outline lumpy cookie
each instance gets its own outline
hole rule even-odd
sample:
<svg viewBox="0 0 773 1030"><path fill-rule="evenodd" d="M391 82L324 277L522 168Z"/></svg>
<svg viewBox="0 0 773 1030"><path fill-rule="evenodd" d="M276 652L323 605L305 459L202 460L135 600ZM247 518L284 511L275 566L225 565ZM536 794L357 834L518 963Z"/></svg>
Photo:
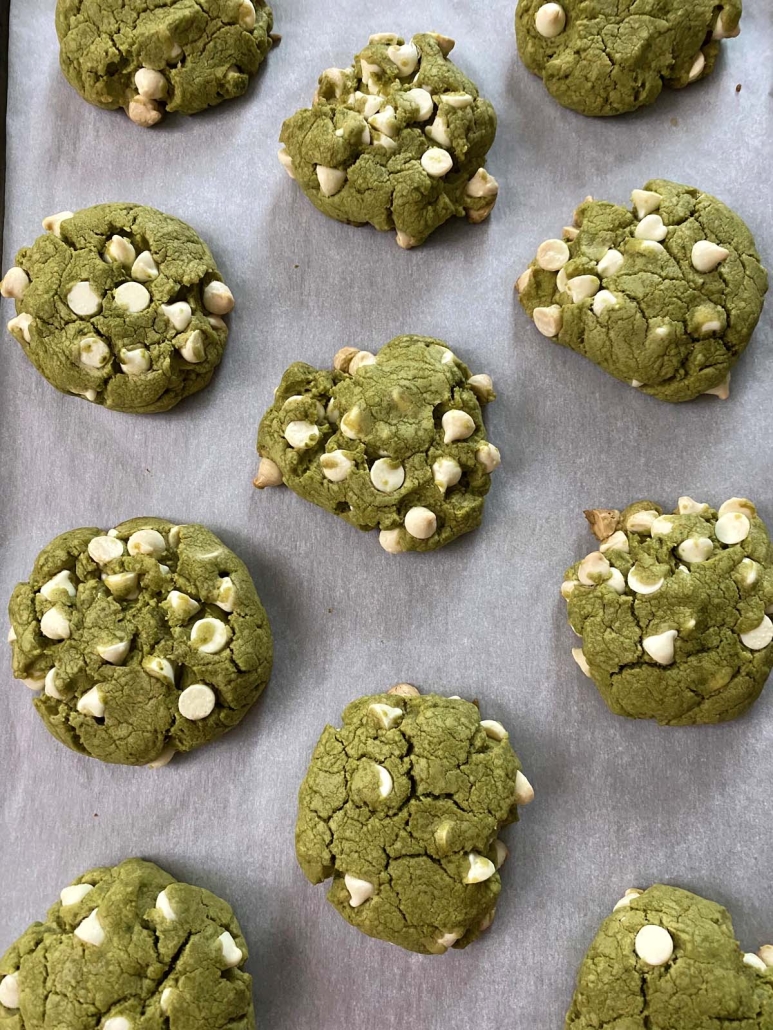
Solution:
<svg viewBox="0 0 773 1030"><path fill-rule="evenodd" d="M499 871L509 852L497 835L518 817L518 806L532 801L534 793L509 742L507 730L497 721L482 719L475 703L432 695L420 696L417 688L401 683L387 693L362 698L345 708L342 728L325 727L300 792L296 839L297 858L307 878L315 885L333 877L327 898L348 922L366 934L423 954L443 954L450 948L464 949L492 924L501 886Z"/></svg>
<svg viewBox="0 0 773 1030"><path fill-rule="evenodd" d="M562 105L586 115L607 116L628 112L655 101L664 86L679 89L706 77L713 71L723 39L740 35L741 0L679 0L654 0L643 5L639 0L621 0L611 3L600 0L563 0L559 3L542 0L519 0L516 12L516 34L519 53L528 70L542 78L547 90Z"/></svg>
<svg viewBox="0 0 773 1030"><path fill-rule="evenodd" d="M231 906L207 890L178 881L151 862L131 858L114 867L91 869L65 888L43 922L34 922L0 959L0 1026L9 1030L43 1030L44 1026L65 1030L151 1030L185 1030L205 1026L255 1030L251 976L242 969L248 958L247 946Z"/></svg>
<svg viewBox="0 0 773 1030"><path fill-rule="evenodd" d="M233 296L222 280L209 248L186 223L153 209L133 204L113 203L55 215L42 222L48 233L17 253L17 262L0 283L1 295L15 299L17 315L7 326L39 372L59 390L121 412L142 413L166 411L183 398L206 387L222 357L229 332L223 317L234 308Z"/></svg>
<svg viewBox="0 0 773 1030"><path fill-rule="evenodd" d="M481 408L495 397L491 378L487 374L473 375L444 342L425 337L401 335L384 346L377 355L348 346L337 353L332 371L318 370L305 363L294 363L284 374L273 403L261 422L258 439L261 462L255 485L260 488L286 483L294 492L364 530L380 529L380 544L390 553L434 550L479 526L492 473L500 463L500 451L486 439Z"/></svg>
<svg viewBox="0 0 773 1030"><path fill-rule="evenodd" d="M745 349L759 320L769 280L746 224L720 200L697 189L664 180L654 180L632 193L633 210L589 197L576 209L573 226L564 227L562 239L547 239L540 245L535 259L516 284L522 304L542 334L579 353L633 387L667 402L687 401L705 393L727 398L731 369Z"/></svg>
<svg viewBox="0 0 773 1030"><path fill-rule="evenodd" d="M374 34L348 69L331 68L322 73L312 107L300 110L283 124L280 141L285 145L278 155L284 168L321 212L339 221L358 226L369 224L382 231L395 230L398 244L406 249L421 245L436 228L455 216L477 223L486 219L497 201L498 185L482 166L496 134L496 116L491 103L480 96L476 86L447 58L455 41L433 33L416 34L408 43L393 33Z"/></svg>
<svg viewBox="0 0 773 1030"><path fill-rule="evenodd" d="M636 718L651 718L669 726L717 723L734 719L750 708L761 692L773 665L773 549L767 530L751 501L734 497L715 510L686 496L680 499L675 514L664 514L660 505L640 500L624 510L596 509L585 513L602 545L568 570L561 591L568 604L569 623L582 642L572 653L583 672L593 680L613 713Z"/></svg>
<svg viewBox="0 0 773 1030"><path fill-rule="evenodd" d="M743 953L736 941L729 913L719 904L673 886L656 885L646 890L629 889L604 922L580 966L576 990L565 1023L566 1030L596 1030L601 1027L619 1027L624 1030L771 1030L773 1023L773 947L765 945L756 953Z"/></svg>
<svg viewBox="0 0 773 1030"><path fill-rule="evenodd" d="M272 45L272 11L263 0L116 0L110 3L81 0L57 0L56 27L60 45L60 65L67 80L85 100L98 107L114 110L122 107L133 122L143 127L158 124L166 111L193 114L244 94Z"/></svg>
<svg viewBox="0 0 773 1030"><path fill-rule="evenodd" d="M207 528L194 524L178 526L157 518L137 518L106 532L96 528L75 529L58 536L39 554L29 580L16 586L9 605L14 676L39 695L33 703L51 734L73 750L109 763L162 766L175 755L208 743L239 723L267 685L272 665L272 640L267 618L246 566Z"/></svg>

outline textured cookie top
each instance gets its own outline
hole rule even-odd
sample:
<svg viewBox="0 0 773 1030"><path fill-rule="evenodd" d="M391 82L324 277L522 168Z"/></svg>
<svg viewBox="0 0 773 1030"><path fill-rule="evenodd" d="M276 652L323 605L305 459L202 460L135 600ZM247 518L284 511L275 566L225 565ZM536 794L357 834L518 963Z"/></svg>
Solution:
<svg viewBox="0 0 773 1030"><path fill-rule="evenodd" d="M141 126L151 126L160 121L166 110L192 114L244 93L271 46L272 11L262 0L121 0L114 2L83 0L57 0L56 26L60 44L60 66L69 83L90 103L106 109L124 108L132 121Z"/></svg>
<svg viewBox="0 0 773 1030"><path fill-rule="evenodd" d="M403 683L388 693L362 698L345 708L342 728L325 727L300 791L296 841L297 860L313 884L334 877L328 897L345 919L367 934L420 953L443 954L449 947L464 948L491 924L501 885L498 870L507 856L507 848L496 838L501 829L518 818L517 805L532 801L533 793L501 723L481 719L477 706L457 698L418 695L417 689Z"/></svg>
<svg viewBox="0 0 773 1030"><path fill-rule="evenodd" d="M566 1030L596 1030L601 1027L619 1027L628 1030L717 1030L731 1027L746 1030L772 1030L773 1021L773 948L765 945L758 954L742 952L735 939L730 915L722 906L676 887L657 885L645 891L630 889L603 923L580 968L576 991L566 1019Z"/></svg>
<svg viewBox="0 0 773 1030"><path fill-rule="evenodd" d="M542 334L584 355L617 378L664 401L686 401L706 392L727 398L730 370L746 347L759 319L768 282L752 236L743 221L718 199L695 188L663 180L653 180L632 193L633 211L588 197L575 212L574 225L563 229L564 239L547 239L517 284L521 302Z"/></svg>
<svg viewBox="0 0 773 1030"><path fill-rule="evenodd" d="M675 514L663 515L660 506L644 500L620 511L601 509L586 513L602 546L569 569L562 587L572 628L583 640L572 653L583 672L593 678L614 713L676 725L719 722L738 717L757 699L773 666L773 623L767 613L773 612L773 549L765 526L751 501L733 497L716 510L683 496Z"/></svg>
<svg viewBox="0 0 773 1030"><path fill-rule="evenodd" d="M563 0L559 3L542 0L519 0L516 15L516 33L519 52L528 69L542 78L546 87L560 104L586 115L617 115L654 102L665 85L678 89L707 76L714 68L721 40L740 34L741 0L647 0L646 4L638 0Z"/></svg>
<svg viewBox="0 0 773 1030"><path fill-rule="evenodd" d="M251 976L241 968L247 960L247 947L231 907L209 891L180 882L150 862L132 858L112 868L94 868L63 889L59 901L49 910L46 923L34 922L0 960L0 1026L6 1030L95 1030L136 1030L153 1027L186 1030L200 1026L254 1028Z"/></svg>
<svg viewBox="0 0 773 1030"><path fill-rule="evenodd" d="M72 749L109 763L165 765L177 751L188 751L219 736L239 722L267 685L272 663L272 643L268 621L246 567L212 532L197 524L175 526L161 519L141 518L126 522L107 532L94 528L75 529L59 536L40 553L28 582L16 586L9 605L14 675L35 691L43 691L34 703L50 732Z"/></svg>
<svg viewBox="0 0 773 1030"><path fill-rule="evenodd" d="M7 326L37 369L56 388L119 411L142 413L168 410L182 398L206 387L221 359L229 331L222 317L233 309L233 296L222 280L209 248L187 224L151 208L130 204L103 204L77 212L62 212L43 221L48 232L17 254L17 266L11 269L0 284L2 296L15 298L17 315Z"/></svg>
<svg viewBox="0 0 773 1030"><path fill-rule="evenodd" d="M447 58L455 41L432 33L419 34L407 42L394 34L375 34L348 69L331 68L322 73L312 107L300 110L285 122L279 139L285 146L278 155L282 164L316 206L332 218L355 225L370 224L380 230L396 230L398 244L406 249L420 245L437 227L456 215L477 224L486 218L496 202L498 184L482 167L497 131L494 107L479 95L477 87Z"/></svg>
<svg viewBox="0 0 773 1030"><path fill-rule="evenodd" d="M426 337L402 336L385 345L377 355L347 347L338 352L332 373L297 362L287 370L260 427L257 446L262 459L256 487L286 484L296 493L364 530L381 529L380 542L388 552L437 549L479 525L491 474L500 462L499 450L486 440L481 407L494 398L492 382L487 374L473 376L445 343Z"/></svg>

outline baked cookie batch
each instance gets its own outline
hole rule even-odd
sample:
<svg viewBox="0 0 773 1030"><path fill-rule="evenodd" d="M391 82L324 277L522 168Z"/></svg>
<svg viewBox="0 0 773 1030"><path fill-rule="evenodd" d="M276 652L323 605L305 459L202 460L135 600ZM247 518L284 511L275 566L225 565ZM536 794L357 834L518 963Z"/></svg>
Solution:
<svg viewBox="0 0 773 1030"><path fill-rule="evenodd" d="M145 517L107 527L68 529L44 547L9 602L13 675L27 686L49 733L69 748L105 762L157 768L221 735L241 720L268 684L272 662L272 631L245 564L206 527ZM324 728L300 790L295 841L298 862L311 883L330 881L328 900L349 923L368 935L426 955L471 944L493 922L508 848L500 835L535 795L502 724L462 697L439 697L403 683L348 705L340 728ZM560 587L578 643L571 655L614 713L678 726L736 719L758 699L773 665L773 544L751 500L733 497L716 506L684 496L671 514L651 500L585 512L598 547L569 568ZM496 397L491 377L439 339L404 334L371 351L344 342L327 370L297 360L283 375L259 427L257 489L282 486L377 538L386 552L433 551L478 527L501 453L487 435L483 411ZM721 200L692 187L657 178L632 191L630 208L588 197L517 279L519 300L541 335L582 354L630 388L672 403L728 394L731 370L751 340L769 283L748 227ZM19 252L0 289L17 307L8 327L37 370L58 390L122 413L161 413L209 384L225 350L234 298L195 228L152 208L117 202L47 217L42 236ZM82 874L0 959L0 1024L24 1028L131 1030L255 1025L246 944L229 904L138 858ZM493 212L500 186L484 165L497 130L494 107L449 56L455 41L433 32L403 38L379 32L346 67L323 70L311 103L285 120L278 161L318 210L337 221L393 233L401 248L417 247L453 217L480 224ZM630 888L605 920L581 967L566 1029L703 1030L721 1026L773 1029L773 947L740 952L724 908L675 887ZM108 4L57 0L61 70L85 100L150 128L171 112L193 114L243 93L274 44L272 11L262 0L129 0ZM559 103L585 115L617 115L654 101L663 87L684 88L712 72L722 40L740 33L741 0L633 3L519 0L515 26L520 57Z"/></svg>

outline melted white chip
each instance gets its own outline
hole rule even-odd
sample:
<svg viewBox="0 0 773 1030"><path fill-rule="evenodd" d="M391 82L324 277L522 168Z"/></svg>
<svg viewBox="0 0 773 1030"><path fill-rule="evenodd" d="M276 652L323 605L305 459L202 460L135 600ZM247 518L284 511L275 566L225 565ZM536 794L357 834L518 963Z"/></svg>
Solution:
<svg viewBox="0 0 773 1030"><path fill-rule="evenodd" d="M680 515L704 515L708 510L708 504L697 502L688 496L679 497L677 509Z"/></svg>
<svg viewBox="0 0 773 1030"><path fill-rule="evenodd" d="M568 246L563 240L557 239L548 239L538 247L536 255L536 260L539 267L545 270L558 272L569 261L570 253Z"/></svg>
<svg viewBox="0 0 773 1030"><path fill-rule="evenodd" d="M96 651L103 660L111 664L118 666L123 664L129 652L130 646L129 640L107 645L99 645L95 647Z"/></svg>
<svg viewBox="0 0 773 1030"><path fill-rule="evenodd" d="M176 920L177 916L166 893L166 888L158 894L156 901L156 908L161 912L165 919L172 921Z"/></svg>
<svg viewBox="0 0 773 1030"><path fill-rule="evenodd" d="M446 933L437 939L436 943L445 949L451 948L463 935L463 933L458 931Z"/></svg>
<svg viewBox="0 0 773 1030"><path fill-rule="evenodd" d="M464 884L477 884L485 881L495 874L496 869L493 863L488 859L474 852L470 852L468 856L469 866L468 871L463 880Z"/></svg>
<svg viewBox="0 0 773 1030"><path fill-rule="evenodd" d="M744 514L750 518L756 516L756 508L752 501L745 498L739 498L735 497L727 500L719 507L718 514L720 517L732 512L736 512Z"/></svg>
<svg viewBox="0 0 773 1030"><path fill-rule="evenodd" d="M160 1007L163 1014L167 1015L169 1011L169 1007L174 988L167 987L162 990L160 998Z"/></svg>
<svg viewBox="0 0 773 1030"><path fill-rule="evenodd" d="M349 903L352 908L357 908L375 895L375 888L373 884L368 881L359 878L347 873L344 878L346 888L350 895L350 899Z"/></svg>
<svg viewBox="0 0 773 1030"><path fill-rule="evenodd" d="M356 353L351 359L348 368L348 372L353 375L361 368L367 366L376 364L377 360L376 356L370 352L362 350Z"/></svg>
<svg viewBox="0 0 773 1030"><path fill-rule="evenodd" d="M443 178L453 167L453 159L447 151L438 147L434 147L427 150L421 157L421 164L426 173L431 177L436 178Z"/></svg>
<svg viewBox="0 0 773 1030"><path fill-rule="evenodd" d="M15 1010L19 1008L20 1000L20 993L17 973L12 973L7 975L0 980L0 1005L9 1010Z"/></svg>
<svg viewBox="0 0 773 1030"><path fill-rule="evenodd" d="M229 613L234 611L236 600L236 587L233 581L230 577L222 577L218 589L214 603L223 610Z"/></svg>
<svg viewBox="0 0 773 1030"><path fill-rule="evenodd" d="M58 237L61 237L61 226L62 222L75 216L72 211L63 211L54 215L44 218L42 222L43 229Z"/></svg>
<svg viewBox="0 0 773 1030"><path fill-rule="evenodd" d="M173 612L177 615L186 620L196 614L201 609L201 604L187 594L173 589L167 596L166 601Z"/></svg>
<svg viewBox="0 0 773 1030"><path fill-rule="evenodd" d="M481 720L480 724L488 737L496 741L501 741L507 739L509 735L505 728L500 722L493 720Z"/></svg>
<svg viewBox="0 0 773 1030"><path fill-rule="evenodd" d="M60 899L63 906L71 906L80 903L93 888L90 884L85 883L65 887L60 893Z"/></svg>
<svg viewBox="0 0 773 1030"><path fill-rule="evenodd" d="M227 285L220 281L216 280L211 282L204 288L203 295L203 302L205 309L215 315L222 315L230 313L233 309L235 304L233 294Z"/></svg>
<svg viewBox="0 0 773 1030"><path fill-rule="evenodd" d="M445 413L442 417L441 423L444 431L444 442L446 444L469 438L475 431L475 423L472 417L466 412L457 409L453 409Z"/></svg>
<svg viewBox="0 0 773 1030"><path fill-rule="evenodd" d="M715 526L715 533L718 540L727 545L738 544L747 538L751 529L751 524L749 518L741 512L729 512L719 518Z"/></svg>
<svg viewBox="0 0 773 1030"><path fill-rule="evenodd" d="M135 532L128 538L127 548L130 555L146 555L158 559L164 554L167 546L163 536L155 529L144 529Z"/></svg>
<svg viewBox="0 0 773 1030"><path fill-rule="evenodd" d="M394 554L402 553L405 549L402 544L401 537L399 529L381 530L379 536L379 544L387 553Z"/></svg>
<svg viewBox="0 0 773 1030"><path fill-rule="evenodd" d="M773 640L773 623L769 617L765 615L759 625L754 629L746 633L740 634L740 638L744 645L750 649L757 651L762 650L768 646Z"/></svg>
<svg viewBox="0 0 773 1030"><path fill-rule="evenodd" d="M452 144L447 122L445 117L438 114L431 125L425 129L425 134L442 148L450 148Z"/></svg>
<svg viewBox="0 0 773 1030"><path fill-rule="evenodd" d="M650 526L650 532L652 537L663 537L669 535L672 531L674 527L674 522L675 516L671 515L662 515L655 519Z"/></svg>
<svg viewBox="0 0 773 1030"><path fill-rule="evenodd" d="M145 67L141 67L135 74L135 84L138 94L145 99L156 100L164 100L167 94L167 83L165 77L157 70Z"/></svg>
<svg viewBox="0 0 773 1030"><path fill-rule="evenodd" d="M190 643L194 648L208 654L217 654L225 648L232 636L232 632L228 625L216 618L209 617L196 622L191 631Z"/></svg>
<svg viewBox="0 0 773 1030"><path fill-rule="evenodd" d="M650 535L652 525L659 516L659 513L655 510L642 510L634 513L627 519L626 527L629 531L637 533L641 535Z"/></svg>
<svg viewBox="0 0 773 1030"><path fill-rule="evenodd" d="M202 331L197 329L190 333L181 342L175 341L175 344L179 349L182 358L186 361L192 364L202 363L206 357L205 339Z"/></svg>
<svg viewBox="0 0 773 1030"><path fill-rule="evenodd" d="M664 581L663 577L655 578L637 562L630 570L627 578L628 586L635 592L643 595L647 595L655 593L663 586Z"/></svg>
<svg viewBox="0 0 773 1030"><path fill-rule="evenodd" d="M157 656L146 656L142 662L142 668L150 677L172 686L175 684L175 675L173 666L167 659Z"/></svg>
<svg viewBox="0 0 773 1030"><path fill-rule="evenodd" d="M595 296L598 292L600 287L600 281L595 275L581 275L568 280L566 286L566 290L569 294L573 303L580 303L585 300Z"/></svg>
<svg viewBox="0 0 773 1030"><path fill-rule="evenodd" d="M73 932L75 936L85 943L98 947L105 941L105 934L100 922L97 909L94 909L87 918L78 925Z"/></svg>
<svg viewBox="0 0 773 1030"><path fill-rule="evenodd" d="M618 305L618 300L614 293L604 289L597 292L593 299L592 309L596 317L600 317L603 312L607 310L616 308Z"/></svg>
<svg viewBox="0 0 773 1030"><path fill-rule="evenodd" d="M109 361L111 354L110 349L104 341L97 337L89 336L80 340L79 345L79 357L80 363L89 368L102 368Z"/></svg>
<svg viewBox="0 0 773 1030"><path fill-rule="evenodd" d="M626 535L622 530L618 530L600 544L599 548L600 552L604 554L611 550L617 550L623 552L628 553L630 549L628 539Z"/></svg>
<svg viewBox="0 0 773 1030"><path fill-rule="evenodd" d="M105 585L114 596L129 600L135 599L139 594L139 578L137 573L129 572L124 572L111 575L103 575L102 580Z"/></svg>
<svg viewBox="0 0 773 1030"><path fill-rule="evenodd" d="M419 88L414 88L402 94L402 98L409 101L416 106L417 110L415 121L422 122L426 121L432 116L434 108L432 97L426 90ZM368 117L367 107L364 115Z"/></svg>
<svg viewBox="0 0 773 1030"><path fill-rule="evenodd" d="M82 281L75 284L70 290L67 296L67 304L75 314L82 317L89 317L94 315L101 309L102 303L101 299L88 281Z"/></svg>
<svg viewBox="0 0 773 1030"><path fill-rule="evenodd" d="M238 16L238 20L241 27L248 31L252 31L255 27L256 23L256 11L252 0L242 0L239 9Z"/></svg>
<svg viewBox="0 0 773 1030"><path fill-rule="evenodd" d="M127 282L116 288L114 296L116 306L130 313L140 313L148 308L151 302L151 296L146 287L137 282Z"/></svg>
<svg viewBox="0 0 773 1030"><path fill-rule="evenodd" d="M670 934L665 928L651 924L642 927L638 932L635 939L635 950L638 956L648 965L655 967L665 965L673 955L674 945Z"/></svg>
<svg viewBox="0 0 773 1030"><path fill-rule="evenodd" d="M9 321L7 325L8 331L13 334L20 332L25 342L30 343L31 341L30 327L34 321L33 316L27 313L22 313Z"/></svg>
<svg viewBox="0 0 773 1030"><path fill-rule="evenodd" d="M379 796L383 799L389 796L393 789L393 778L387 769L380 765L376 765L379 782Z"/></svg>
<svg viewBox="0 0 773 1030"><path fill-rule="evenodd" d="M320 430L316 425L304 420L297 420L289 423L285 429L283 435L289 445L295 450L306 450L316 445L320 439Z"/></svg>
<svg viewBox="0 0 773 1030"><path fill-rule="evenodd" d="M678 635L677 630L669 630L658 634L646 637L642 640L642 645L647 654L657 663L665 666L673 663L675 654L675 641Z"/></svg>
<svg viewBox="0 0 773 1030"><path fill-rule="evenodd" d="M173 746L168 746L167 748L163 749L156 759L146 764L146 768L155 769L163 768L171 762L177 752Z"/></svg>
<svg viewBox="0 0 773 1030"><path fill-rule="evenodd" d="M158 276L159 272L158 266L149 251L143 251L136 259L132 266L131 273L133 279L141 283L150 281Z"/></svg>
<svg viewBox="0 0 773 1030"><path fill-rule="evenodd" d="M150 352L145 347L135 347L131 349L123 348L119 353L119 361L122 372L128 375L142 375L150 370L152 363Z"/></svg>
<svg viewBox="0 0 773 1030"><path fill-rule="evenodd" d="M28 275L22 268L15 266L10 269L0 283L0 296L7 298L12 298L17 300L21 300L30 282Z"/></svg>
<svg viewBox="0 0 773 1030"><path fill-rule="evenodd" d="M178 708L182 716L190 721L198 721L208 717L215 708L216 698L214 691L208 686L204 684L193 684L185 689L180 695L178 702Z"/></svg>
<svg viewBox="0 0 773 1030"><path fill-rule="evenodd" d="M431 538L437 530L437 518L435 514L425 507L417 506L410 509L406 514L404 524L407 532L416 539L423 540Z"/></svg>
<svg viewBox="0 0 773 1030"><path fill-rule="evenodd" d="M43 635L52 640L64 640L69 638L71 634L71 629L69 621L63 612L59 609L55 607L48 610L42 617L40 621L40 628Z"/></svg>
<svg viewBox="0 0 773 1030"><path fill-rule="evenodd" d="M384 703L375 703L370 705L368 710L369 714L373 719L382 729L389 730L393 728L400 723L404 716L403 710Z"/></svg>
<svg viewBox="0 0 773 1030"><path fill-rule="evenodd" d="M389 458L381 458L374 463L370 470L370 480L377 491L387 494L393 493L401 488L405 481L405 470L400 462Z"/></svg>
<svg viewBox="0 0 773 1030"><path fill-rule="evenodd" d="M160 306L160 310L175 329L179 331L185 331L192 320L192 308L187 302L181 301L169 305L163 304Z"/></svg>
<svg viewBox="0 0 773 1030"><path fill-rule="evenodd" d="M692 564L704 562L712 556L714 548L713 542L708 537L700 537L696 538L689 538L679 545L677 549L677 553L682 560Z"/></svg>
<svg viewBox="0 0 773 1030"><path fill-rule="evenodd" d="M69 597L74 598L77 592L75 586L72 581L72 574L67 570L63 570L54 576L41 587L40 592L46 599L53 602L56 598L57 594L64 590Z"/></svg>
<svg viewBox="0 0 773 1030"><path fill-rule="evenodd" d="M408 42L401 46L395 45L389 46L387 50L387 57L397 66L400 77L405 77L412 74L416 69L418 65L420 56L417 46L412 42Z"/></svg>
<svg viewBox="0 0 773 1030"><path fill-rule="evenodd" d="M580 563L577 570L579 582L584 585L589 586L595 586L607 579L610 572L610 564L603 554L599 551L595 551L586 556Z"/></svg>
<svg viewBox="0 0 773 1030"><path fill-rule="evenodd" d="M336 483L341 482L347 478L354 466L353 462L345 451L341 450L337 450L321 455L319 460L324 476L330 481Z"/></svg>
<svg viewBox="0 0 773 1030"><path fill-rule="evenodd" d="M222 957L226 968L232 968L237 966L241 963L243 956L243 952L236 944L230 932L225 931L219 936L218 941L221 947Z"/></svg>

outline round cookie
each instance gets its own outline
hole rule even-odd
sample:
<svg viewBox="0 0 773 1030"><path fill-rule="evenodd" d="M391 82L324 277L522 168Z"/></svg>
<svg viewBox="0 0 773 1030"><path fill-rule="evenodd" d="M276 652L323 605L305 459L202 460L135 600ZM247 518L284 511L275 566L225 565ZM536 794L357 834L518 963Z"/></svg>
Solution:
<svg viewBox="0 0 773 1030"><path fill-rule="evenodd" d="M377 355L348 346L337 353L332 372L296 362L285 372L271 408L264 415L258 435L258 451L262 458L255 485L260 488L286 483L294 492L363 530L380 529L380 543L389 553L435 550L479 526L492 471L500 464L499 450L486 440L481 407L495 397L490 376L473 375L443 342L426 337L400 336L387 343Z"/></svg>
<svg viewBox="0 0 773 1030"><path fill-rule="evenodd" d="M327 898L349 923L368 935L423 954L443 954L450 948L465 948L492 924L501 885L498 870L509 854L498 833L518 818L518 806L532 801L534 793L509 742L507 731L499 722L481 719L477 706L457 698L419 695L417 688L402 683L386 693L362 698L345 708L342 728L325 727L300 790L295 852L304 874L314 884L333 877Z"/></svg>
<svg viewBox="0 0 773 1030"><path fill-rule="evenodd" d="M273 12L263 0L156 0L119 0L110 4L77 0L57 0L56 27L60 45L60 65L67 80L85 100L98 107L113 110L122 107L132 121L143 127L158 124L166 110L190 115L244 94L272 45Z"/></svg>
<svg viewBox="0 0 773 1030"><path fill-rule="evenodd" d="M151 208L133 204L111 203L73 212L62 212L42 222L48 233L17 253L17 264L0 283L1 296L15 298L17 315L7 326L40 373L57 389L119 411L135 413L166 411L185 397L206 387L221 359L229 332L222 317L233 309L233 296L222 280L209 248L186 223Z"/></svg>
<svg viewBox="0 0 773 1030"><path fill-rule="evenodd" d="M374 34L349 69L331 68L322 73L312 107L302 109L285 121L279 140L285 145L278 155L282 165L316 207L329 217L356 226L369 224L382 231L396 230L397 243L406 250L421 245L434 230L454 216L479 224L488 217L497 199L498 185L482 166L496 134L496 116L492 105L480 96L477 88L448 58L455 41L433 33L418 34L407 42L394 34Z"/></svg>
<svg viewBox="0 0 773 1030"><path fill-rule="evenodd" d="M723 202L697 189L664 180L653 180L632 193L633 211L588 197L575 212L574 224L563 229L563 238L543 241L532 264L516 283L522 304L542 334L585 356L618 379L662 400L681 403L708 392L725 399L729 392L730 371L747 346L761 314L768 279L747 226Z"/></svg>
<svg viewBox="0 0 773 1030"><path fill-rule="evenodd" d="M742 0L659 0L643 5L637 0L620 0L614 4L590 0L563 0L559 3L542 0L519 0L516 12L516 34L519 53L528 70L542 78L547 90L562 105L585 115L608 116L628 112L655 101L664 85L680 89L709 75L713 71L723 39L739 35Z"/></svg>
<svg viewBox="0 0 773 1030"><path fill-rule="evenodd" d="M272 639L267 618L246 567L209 529L195 524L176 526L162 519L137 518L106 532L93 527L65 532L43 549L27 582L17 584L9 604L14 675L33 691L43 691L33 702L50 733L74 751L114 764L163 766L179 751L186 752L215 739L240 722L267 685L272 665Z"/></svg>
<svg viewBox="0 0 773 1030"><path fill-rule="evenodd" d="M247 946L231 906L207 890L178 881L153 863L134 858L111 868L94 868L62 890L60 900L49 910L46 922L34 922L0 959L0 1026L13 1030L42 1030L43 1026L66 1030L191 1030L195 1027L238 1027L242 1030L255 1030L251 976L242 969L247 960Z"/></svg>
<svg viewBox="0 0 773 1030"><path fill-rule="evenodd" d="M716 1030L733 1027L745 1030L773 1030L773 946L763 946L758 954L742 952L734 936L730 915L722 906L684 890L658 884L645 891L630 889L603 923L580 967L576 989L565 1023L566 1030L596 1030L601 1027L618 1027L622 1030Z"/></svg>
<svg viewBox="0 0 773 1030"><path fill-rule="evenodd" d="M760 695L773 665L773 549L767 530L751 501L733 497L716 510L683 496L674 515L664 515L658 505L641 500L622 511L599 509L585 513L601 546L568 570L561 591L567 601L570 626L582 641L571 653L584 674L593 679L608 707L616 714L637 718L652 718L665 725L692 725L724 722L742 715Z"/></svg>

